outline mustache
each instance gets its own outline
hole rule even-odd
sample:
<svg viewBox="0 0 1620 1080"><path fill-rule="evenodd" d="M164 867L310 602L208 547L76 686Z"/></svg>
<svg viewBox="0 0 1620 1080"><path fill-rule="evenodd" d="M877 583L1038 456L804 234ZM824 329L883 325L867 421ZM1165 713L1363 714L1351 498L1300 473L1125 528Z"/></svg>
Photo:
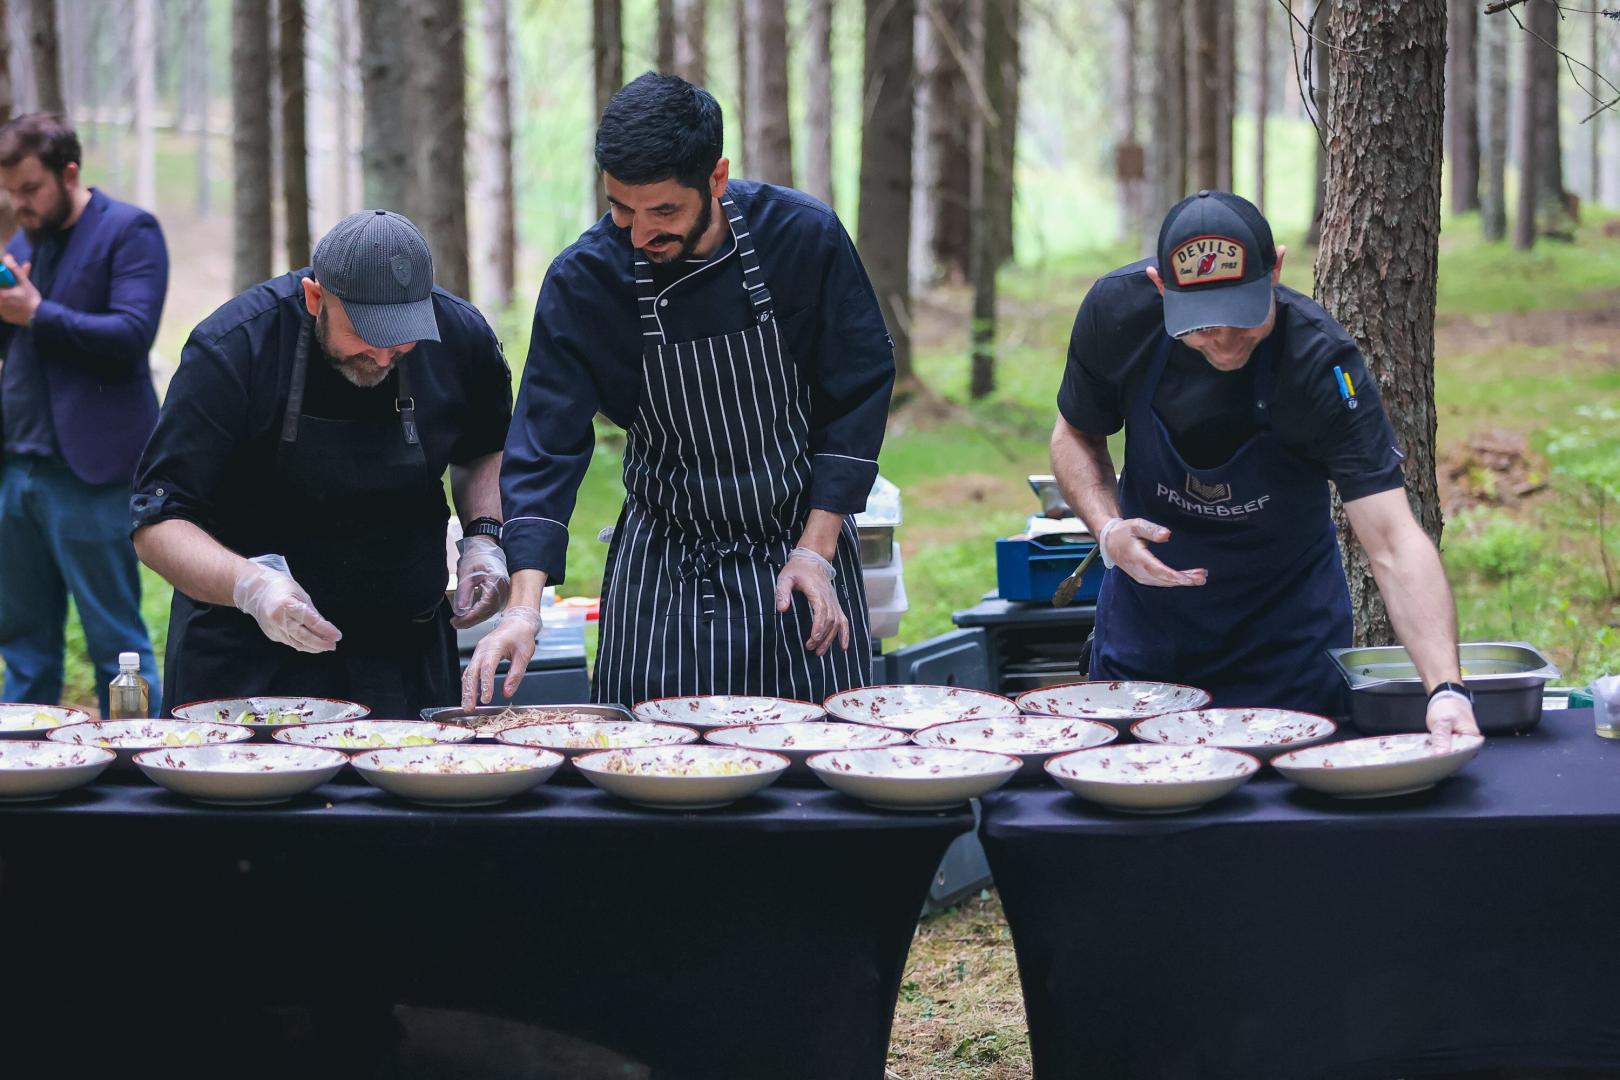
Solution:
<svg viewBox="0 0 1620 1080"><path fill-rule="evenodd" d="M340 362L350 364L363 364L375 366L375 362L369 354L363 353L353 353L340 358ZM407 354L405 350L396 349L391 352L388 359L390 367L397 363Z"/></svg>

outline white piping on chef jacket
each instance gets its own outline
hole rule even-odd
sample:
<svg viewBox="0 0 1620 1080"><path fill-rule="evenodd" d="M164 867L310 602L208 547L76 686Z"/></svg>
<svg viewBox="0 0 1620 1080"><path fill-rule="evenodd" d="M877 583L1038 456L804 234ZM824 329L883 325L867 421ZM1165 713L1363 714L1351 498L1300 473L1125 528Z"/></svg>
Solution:
<svg viewBox="0 0 1620 1080"><path fill-rule="evenodd" d="M666 343L666 339L658 311L663 302L664 295L679 284L711 267L723 262L739 249L739 239L733 232L731 248L716 258L706 261L700 266L672 282L657 294L654 299L654 309L652 315L658 326L657 336L659 336L661 344Z"/></svg>

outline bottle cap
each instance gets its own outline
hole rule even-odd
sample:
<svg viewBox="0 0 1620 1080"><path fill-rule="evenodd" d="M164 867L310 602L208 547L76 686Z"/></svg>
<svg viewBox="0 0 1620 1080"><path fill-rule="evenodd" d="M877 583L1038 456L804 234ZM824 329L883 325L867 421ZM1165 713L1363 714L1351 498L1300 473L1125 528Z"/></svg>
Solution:
<svg viewBox="0 0 1620 1080"><path fill-rule="evenodd" d="M140 659L138 652L122 652L119 654L118 661L120 667L139 667Z"/></svg>

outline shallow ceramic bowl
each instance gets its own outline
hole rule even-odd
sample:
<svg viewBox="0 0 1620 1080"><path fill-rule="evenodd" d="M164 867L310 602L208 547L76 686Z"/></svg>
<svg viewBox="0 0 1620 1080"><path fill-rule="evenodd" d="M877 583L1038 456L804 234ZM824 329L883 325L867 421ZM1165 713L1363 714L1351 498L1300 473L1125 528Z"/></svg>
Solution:
<svg viewBox="0 0 1620 1080"><path fill-rule="evenodd" d="M50 730L66 725L88 722L92 719L89 713L75 708L26 704L0 704L0 739L35 740L45 738Z"/></svg>
<svg viewBox="0 0 1620 1080"><path fill-rule="evenodd" d="M1004 785L1023 765L1016 756L975 750L915 746L831 752L812 756L807 764L828 786L878 808L906 810L937 810L953 807Z"/></svg>
<svg viewBox="0 0 1620 1080"><path fill-rule="evenodd" d="M1476 735L1453 735L1449 751L1438 751L1428 734L1405 734L1347 740L1293 751L1278 756L1271 762L1282 775L1302 787L1342 798L1376 798L1402 795L1424 790L1461 770L1480 751L1485 739Z"/></svg>
<svg viewBox="0 0 1620 1080"><path fill-rule="evenodd" d="M1023 780L1043 778L1045 761L1057 754L1104 745L1119 737L1117 728L1099 721L1044 715L1022 715L1014 717L993 717L980 720L955 721L926 728L913 734L912 741L919 745L990 751L1014 755L1023 763L1018 779Z"/></svg>
<svg viewBox="0 0 1620 1080"><path fill-rule="evenodd" d="M1243 751L1267 761L1281 753L1314 745L1331 738L1338 726L1326 717L1289 710L1257 708L1223 708L1174 713L1138 721L1130 727L1132 732L1140 741L1169 745L1208 745Z"/></svg>
<svg viewBox="0 0 1620 1080"><path fill-rule="evenodd" d="M481 806L502 802L546 782L566 760L561 753L537 748L480 744L444 744L373 751L356 755L352 763L367 781L390 794L410 801L437 806Z"/></svg>
<svg viewBox="0 0 1620 1080"><path fill-rule="evenodd" d="M52 741L83 746L104 746L116 752L115 768L133 769L133 754L150 749L176 749L208 745L247 742L254 736L247 726L161 719L140 719L135 720L98 721L69 725L51 730L46 737Z"/></svg>
<svg viewBox="0 0 1620 1080"><path fill-rule="evenodd" d="M1234 750L1203 746L1184 747L1149 744L1127 744L1079 751L1050 759L1044 766L1053 779L1075 795L1113 809L1136 813L1174 813L1195 809L1231 793L1258 772L1262 763L1254 756Z"/></svg>
<svg viewBox="0 0 1620 1080"><path fill-rule="evenodd" d="M1020 695L1016 700L1022 711L1100 720L1124 726L1136 720L1168 713L1202 709L1212 701L1211 695L1200 689L1179 684L1141 681L1087 681L1040 688Z"/></svg>
<svg viewBox="0 0 1620 1080"><path fill-rule="evenodd" d="M697 742L700 733L689 727L638 721L600 720L577 720L577 721L530 724L500 732L497 736L498 744L533 747L558 751L570 759L595 750L674 745Z"/></svg>
<svg viewBox="0 0 1620 1080"><path fill-rule="evenodd" d="M924 685L889 685L868 687L843 692L827 699L826 708L829 718L912 731L937 724L966 719L980 719L995 716L1016 716L1019 710L1010 698L988 692L956 687Z"/></svg>
<svg viewBox="0 0 1620 1080"><path fill-rule="evenodd" d="M0 802L20 802L46 799L94 781L116 758L114 750L92 746L74 746L52 741L8 740L0 743Z"/></svg>
<svg viewBox="0 0 1620 1080"><path fill-rule="evenodd" d="M194 748L145 750L134 755L134 763L149 779L177 794L208 804L248 806L280 803L306 793L328 781L347 763L347 756L334 750L271 743L267 744L202 746Z"/></svg>
<svg viewBox="0 0 1620 1080"><path fill-rule="evenodd" d="M724 806L755 793L780 778L790 761L780 754L734 747L707 745L677 745L604 750L582 754L574 760L577 767L597 787L639 805L657 809L692 810Z"/></svg>
<svg viewBox="0 0 1620 1080"><path fill-rule="evenodd" d="M771 723L712 729L703 736L708 743L771 751L790 759L789 775L804 777L812 775L806 761L814 754L832 750L869 748L901 744L907 741L909 735L903 731L869 725L830 721Z"/></svg>
<svg viewBox="0 0 1620 1080"><path fill-rule="evenodd" d="M338 699L302 696L257 696L244 698L224 698L199 701L175 707L172 711L175 718L216 723L238 723L252 728L259 741L268 741L275 731L300 724L344 721L367 717L371 712L365 705Z"/></svg>
<svg viewBox="0 0 1620 1080"><path fill-rule="evenodd" d="M291 745L319 747L350 752L461 742L471 740L476 734L475 730L464 726L420 721L363 720L295 725L275 731L275 741Z"/></svg>
<svg viewBox="0 0 1620 1080"><path fill-rule="evenodd" d="M637 720L683 725L702 730L730 726L808 722L823 719L827 713L822 707L808 702L773 697L732 695L708 695L652 699L638 704L632 710Z"/></svg>

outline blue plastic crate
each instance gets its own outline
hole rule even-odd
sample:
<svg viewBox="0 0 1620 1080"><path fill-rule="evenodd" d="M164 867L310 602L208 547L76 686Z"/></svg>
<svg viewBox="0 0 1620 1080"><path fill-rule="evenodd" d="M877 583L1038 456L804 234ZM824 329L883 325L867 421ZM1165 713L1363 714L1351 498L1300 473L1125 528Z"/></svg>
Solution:
<svg viewBox="0 0 1620 1080"><path fill-rule="evenodd" d="M1060 585L1096 545L1091 542L1064 542L1053 539L1034 539L1004 538L996 541L998 595L1004 600L1049 602ZM1088 569L1074 598L1074 602L1094 601L1099 593L1105 568L1099 559Z"/></svg>

